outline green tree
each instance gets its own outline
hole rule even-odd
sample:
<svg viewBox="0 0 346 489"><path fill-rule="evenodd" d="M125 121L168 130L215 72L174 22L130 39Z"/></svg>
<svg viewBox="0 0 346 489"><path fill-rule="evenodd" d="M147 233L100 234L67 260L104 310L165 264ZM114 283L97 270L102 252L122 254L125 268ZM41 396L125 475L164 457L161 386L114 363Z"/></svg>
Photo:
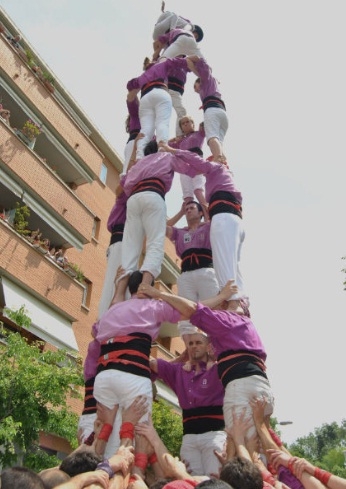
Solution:
<svg viewBox="0 0 346 489"><path fill-rule="evenodd" d="M67 439L73 447L77 446L77 430L78 416L70 412L68 404L68 397L80 397L79 387L84 385L81 364L77 362L64 350L52 351L43 351L41 342L30 344L18 333L9 333L2 331L3 339L0 343L0 445L2 449L0 453L0 465L7 466L16 462L19 456L23 459L23 464L36 470L56 465L55 458L50 463L46 457L43 466L37 461L45 456L38 453L39 431L56 434Z"/></svg>
<svg viewBox="0 0 346 489"><path fill-rule="evenodd" d="M169 405L164 400L160 399L153 403L153 408L152 417L154 426L170 453L175 456L179 456L183 432L181 415L175 413Z"/></svg>
<svg viewBox="0 0 346 489"><path fill-rule="evenodd" d="M344 452L346 445L346 420L342 420L340 426L335 422L328 424L323 424L320 428L315 428L314 432L304 437L298 438L295 443L289 446L289 450L292 454L306 459L315 465L342 477L346 477L345 461Z"/></svg>

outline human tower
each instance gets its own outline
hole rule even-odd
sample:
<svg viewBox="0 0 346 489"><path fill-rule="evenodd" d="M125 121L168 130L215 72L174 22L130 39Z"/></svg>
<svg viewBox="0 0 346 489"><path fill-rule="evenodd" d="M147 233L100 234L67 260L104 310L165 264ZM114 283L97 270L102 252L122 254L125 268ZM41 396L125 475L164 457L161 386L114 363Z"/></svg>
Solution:
<svg viewBox="0 0 346 489"><path fill-rule="evenodd" d="M95 436L94 423L97 416L96 401L102 408L101 431L96 435L105 446L105 457L114 454L123 437L134 438L134 425L122 420L122 408L129 408L139 395L147 402L141 421L147 420L151 411L153 374L161 376L176 392L183 412L184 444L188 437L210 436L206 443L212 452L214 448L221 449L225 439L224 426L231 428L235 408L251 410L250 402L254 395L267 398L266 415L273 411L273 398L265 371L266 352L250 318L249 303L239 266L241 250L245 235L242 222L242 196L236 185L223 148L228 126L226 107L211 68L198 46L204 36L202 28L175 13L166 11L163 1L162 12L153 30L153 56L144 60L142 73L127 82L127 131L129 135L124 152L124 164L114 204L107 223L111 235L103 290L99 305L99 319L92 327L92 336L84 366L85 386L85 405L79 424L80 442L90 443ZM150 363L151 345L164 321L177 323L189 355L187 363L176 366L182 378L179 388L162 373L163 363ZM164 243L166 236L172 240L181 259L181 273L177 282L178 296L162 293L151 286L159 275L164 256ZM197 129L184 107L184 88L190 76L194 76L194 91L199 94L203 110L203 121ZM170 191L175 171L181 176L182 207L176 216L167 220L165 194ZM196 343L202 351L207 334L214 349L214 356L204 355L201 362L194 361L191 344ZM175 135L170 135L170 124L173 113L177 118ZM174 225L185 215L188 225L180 229ZM196 476L209 472L202 464L195 469ZM193 441L191 449L185 451L185 459L196 449L197 441ZM205 141L210 152L206 159L202 153ZM190 398L191 388L194 393L188 406L185 401ZM143 242L146 251L142 260Z"/></svg>

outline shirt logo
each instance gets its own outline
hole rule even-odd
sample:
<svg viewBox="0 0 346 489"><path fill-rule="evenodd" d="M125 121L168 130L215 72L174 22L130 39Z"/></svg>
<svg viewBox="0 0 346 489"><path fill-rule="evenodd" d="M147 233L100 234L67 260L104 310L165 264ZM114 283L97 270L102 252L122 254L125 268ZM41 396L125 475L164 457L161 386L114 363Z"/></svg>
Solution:
<svg viewBox="0 0 346 489"><path fill-rule="evenodd" d="M184 236L184 243L188 243L191 242L191 235L189 233L185 233Z"/></svg>

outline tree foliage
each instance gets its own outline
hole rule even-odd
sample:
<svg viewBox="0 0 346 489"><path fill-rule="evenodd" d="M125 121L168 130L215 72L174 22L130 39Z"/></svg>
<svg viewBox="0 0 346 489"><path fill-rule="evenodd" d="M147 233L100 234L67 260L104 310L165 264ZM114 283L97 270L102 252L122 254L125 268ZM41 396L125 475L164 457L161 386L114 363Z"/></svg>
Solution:
<svg viewBox="0 0 346 489"><path fill-rule="evenodd" d="M344 452L346 449L346 419L341 422L340 426L335 422L328 424L323 424L320 428L315 428L314 432L304 437L299 438L289 447L289 451L294 455L307 459L313 464L342 477L346 477L345 460Z"/></svg>
<svg viewBox="0 0 346 489"><path fill-rule="evenodd" d="M75 447L77 443L76 436L78 419L77 415L70 413L67 401L69 397L80 397L78 386L83 386L83 378L81 365L68 355L66 351L43 351L41 342L31 344L18 333L4 333L4 340L0 342L0 445L2 449L0 453L0 465L7 466L17 461L19 455L27 466L33 464L25 462L26 458L32 459L37 447L40 431L51 433L64 437Z"/></svg>
<svg viewBox="0 0 346 489"><path fill-rule="evenodd" d="M171 407L163 400L160 399L153 403L153 408L152 417L154 426L170 453L175 456L179 456L183 432L181 415L180 415L173 411Z"/></svg>

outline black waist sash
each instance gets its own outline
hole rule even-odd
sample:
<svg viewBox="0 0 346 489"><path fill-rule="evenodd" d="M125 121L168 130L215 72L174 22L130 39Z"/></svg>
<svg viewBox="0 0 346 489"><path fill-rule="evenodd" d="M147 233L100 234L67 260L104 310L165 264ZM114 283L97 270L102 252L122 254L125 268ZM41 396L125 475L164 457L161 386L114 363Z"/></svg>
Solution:
<svg viewBox="0 0 346 489"><path fill-rule="evenodd" d="M225 389L228 383L236 379L257 375L267 378L267 376L265 372L266 368L264 361L257 355L243 350L236 351L228 350L219 355L218 360L218 375Z"/></svg>
<svg viewBox="0 0 346 489"><path fill-rule="evenodd" d="M96 400L93 395L94 383L95 377L93 377L85 381L84 398L84 407L82 413L83 415L88 414L92 414L96 413Z"/></svg>
<svg viewBox="0 0 346 489"><path fill-rule="evenodd" d="M190 271L202 268L213 268L212 253L211 249L199 248L191 248L184 251L181 256L181 271L183 272Z"/></svg>
<svg viewBox="0 0 346 489"><path fill-rule="evenodd" d="M135 139L139 133L140 131L140 129L134 129L129 132L129 137L127 141L127 143Z"/></svg>
<svg viewBox="0 0 346 489"><path fill-rule="evenodd" d="M163 79L159 79L149 82L142 87L141 92L141 97L142 97L148 93L154 88L167 89L167 85L165 83Z"/></svg>
<svg viewBox="0 0 346 489"><path fill-rule="evenodd" d="M121 242L123 238L124 224L117 224L113 226L112 225L111 234L110 245L111 245L117 242Z"/></svg>
<svg viewBox="0 0 346 489"><path fill-rule="evenodd" d="M231 213L236 215L242 218L242 207L239 202L231 192L223 191L217 191L211 196L208 209L210 218L211 220L214 215L221 213Z"/></svg>
<svg viewBox="0 0 346 489"><path fill-rule="evenodd" d="M183 409L183 434L198 434L205 433L211 431L216 431L223 430L225 425L224 424L223 408L221 404L221 406L213 406L201 407L189 409Z"/></svg>
<svg viewBox="0 0 346 489"><path fill-rule="evenodd" d="M203 111L205 111L209 108L216 107L216 108L220 108L224 110L226 110L226 107L224 102L219 98L215 96L208 96L203 99L203 105L202 103Z"/></svg>
<svg viewBox="0 0 346 489"><path fill-rule="evenodd" d="M168 77L168 89L178 92L183 96L185 83L181 80L175 77L169 76Z"/></svg>
<svg viewBox="0 0 346 489"><path fill-rule="evenodd" d="M127 336L115 337L101 343L101 353L98 362L98 366L97 373L109 369L119 370L143 377L150 378L151 376L151 372L149 364L149 359L151 347L151 337L144 333L131 333Z"/></svg>
<svg viewBox="0 0 346 489"><path fill-rule="evenodd" d="M140 181L134 186L132 190L131 195L142 192L147 191L149 191L157 193L164 199L165 199L165 186L163 182L159 179L157 178L148 178L150 179L145 179Z"/></svg>

